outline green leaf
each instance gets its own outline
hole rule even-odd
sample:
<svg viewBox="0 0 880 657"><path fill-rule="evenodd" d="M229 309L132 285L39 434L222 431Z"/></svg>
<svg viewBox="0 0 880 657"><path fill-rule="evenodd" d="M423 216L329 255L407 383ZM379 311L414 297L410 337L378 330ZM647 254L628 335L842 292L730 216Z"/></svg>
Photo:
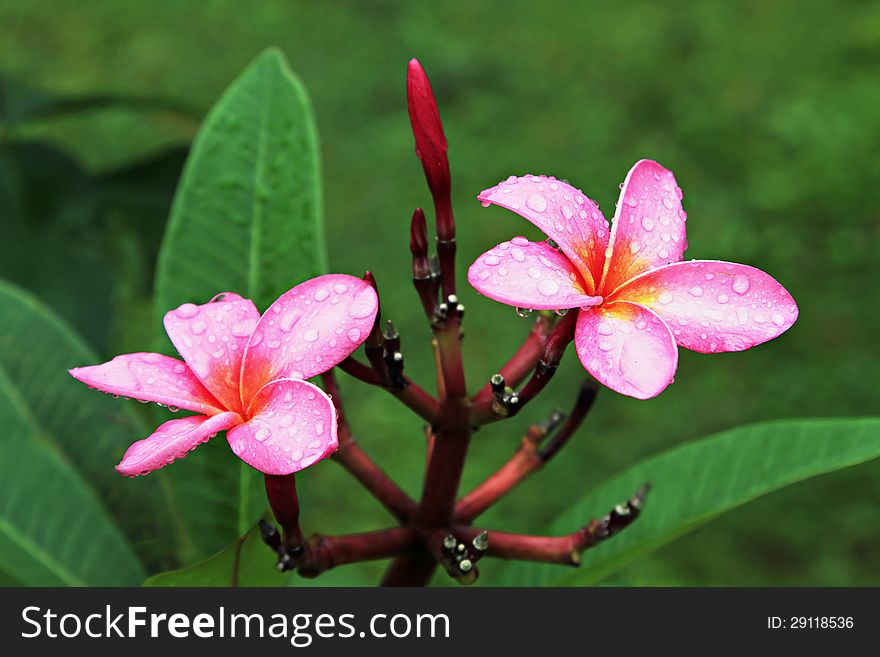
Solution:
<svg viewBox="0 0 880 657"><path fill-rule="evenodd" d="M276 556L261 540L259 526L254 527L218 553L200 562L188 567L155 575L145 581L143 586L152 587L225 587L234 586L249 587L282 586L287 585L291 578L290 574L281 574L275 569Z"/></svg>
<svg viewBox="0 0 880 657"><path fill-rule="evenodd" d="M74 469L74 464L89 474L89 480L107 481L104 488L119 504L127 497L124 487L112 487L99 470L103 461L108 473L113 473L113 450L108 441L121 427L134 425L123 409L110 414L102 399L68 378L65 369L88 355L73 335L36 302L5 283L0 283L0 410L0 480L3 486L0 501L0 564L23 585L130 585L140 580L144 573L136 555L92 488ZM141 508L148 510L149 503L142 503Z"/></svg>
<svg viewBox="0 0 880 657"><path fill-rule="evenodd" d="M157 318L183 302L204 303L219 292L232 291L254 300L263 309L293 285L327 270L320 213L319 169L316 131L306 94L278 51L269 50L261 54L228 89L209 114L194 143L184 168L159 256L156 279L155 311ZM222 439L213 441L175 470L176 497L188 525L197 528L193 535L200 555L210 554L229 542L232 536L242 535L266 507L261 475L233 456Z"/></svg>
<svg viewBox="0 0 880 657"><path fill-rule="evenodd" d="M260 55L228 89L209 114L194 143L179 186L159 258L156 285L156 310L159 315L184 302L205 302L219 292L232 291L254 300L262 309L299 281L324 273L326 266L320 210L319 170L316 131L306 94L278 51L269 50Z"/></svg>
<svg viewBox="0 0 880 657"><path fill-rule="evenodd" d="M584 553L580 569L572 571L541 564L511 564L505 573L505 584L526 586L551 585L581 586L594 584L634 560L729 510L780 488L814 476L862 463L880 456L880 419L819 419L778 421L735 428L665 452L641 462L579 500L548 527L548 534L568 533L626 499L646 481L653 485L641 517L621 534Z"/></svg>
<svg viewBox="0 0 880 657"><path fill-rule="evenodd" d="M130 443L149 433L126 402L115 400L90 389L68 376L67 369L98 362L97 358L65 323L30 295L0 280L0 392L4 405L0 423L5 428L14 422L20 437L17 441L40 445L29 447L34 471L50 473L54 467L70 472L61 476L77 480L76 486L85 490L87 485L78 480L79 475L94 489L110 513L130 536L137 538L137 550L146 562L162 567L170 565L167 555L174 547L173 516L160 478L132 480L120 476L113 469ZM11 476L26 488L16 489L9 478L1 477L5 504L14 499L19 512L32 516L31 525L45 522L41 515L58 502L53 498L60 493L55 485L43 495L40 480L24 461ZM53 462L41 455L47 449L55 454ZM74 506L72 517L79 517ZM10 462L3 458L4 468Z"/></svg>

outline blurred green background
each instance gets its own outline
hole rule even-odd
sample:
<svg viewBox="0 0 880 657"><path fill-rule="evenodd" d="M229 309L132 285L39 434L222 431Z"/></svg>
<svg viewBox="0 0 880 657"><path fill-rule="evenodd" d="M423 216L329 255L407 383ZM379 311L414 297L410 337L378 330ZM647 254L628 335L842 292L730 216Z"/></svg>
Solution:
<svg viewBox="0 0 880 657"><path fill-rule="evenodd" d="M0 184L0 219L3 223L0 275L31 290L80 330L102 356L150 348L159 338L150 310L154 259L185 150L207 109L255 55L269 45L279 45L310 92L321 136L329 258L334 272L374 271L382 291L383 313L401 329L408 374L430 387L433 376L427 330L409 281L408 222L413 206L429 204L408 126L404 89L406 61L417 55L432 78L449 138L459 232L460 271L489 246L517 234L537 235L526 222L500 209L482 209L474 196L510 174L543 173L565 178L587 191L611 216L620 181L637 158L654 158L676 173L690 220L688 257L741 261L767 270L790 290L802 309L798 323L778 340L743 353L706 356L682 351L677 383L646 403L604 391L581 433L559 458L485 516L485 525L520 532L536 531L565 506L565 501L647 455L720 429L775 417L876 415L880 351L877 347L880 216L880 9L876 2L525 2L145 2L96 1L23 3L1 0L0 7L0 108L5 118ZM880 585L880 463L872 463L790 487L725 516L626 569L610 583L693 585ZM414 495L419 492L425 457L420 423L384 394L342 378L348 413L363 446ZM375 529L391 520L337 465L326 461L301 476L306 532L337 533ZM481 386L526 335L531 322L463 287L460 295L468 310L464 348L471 387ZM526 424L572 402L583 371L571 353L547 392L514 421L486 428L476 436L462 488L476 484L512 453ZM372 583L382 563L331 571L316 583ZM44 93L79 102L78 111L39 112ZM27 212L26 227L6 223L12 204ZM137 436L119 435L120 453ZM498 580L487 563L481 581ZM298 281L296 263L291 263L291 285Z"/></svg>

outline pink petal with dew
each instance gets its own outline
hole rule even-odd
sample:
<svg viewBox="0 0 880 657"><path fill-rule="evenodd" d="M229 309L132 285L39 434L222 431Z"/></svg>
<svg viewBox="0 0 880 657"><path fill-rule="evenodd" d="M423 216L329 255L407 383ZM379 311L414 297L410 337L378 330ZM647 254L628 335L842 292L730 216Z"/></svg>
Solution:
<svg viewBox="0 0 880 657"><path fill-rule="evenodd" d="M479 257L471 266L468 272L468 281L479 292L492 299L509 305L532 309L565 309L593 305L601 302L601 297L588 296L584 292L585 285L583 279L567 257L544 242L530 242L523 237L516 237L509 242L504 242Z"/></svg>
<svg viewBox="0 0 880 657"><path fill-rule="evenodd" d="M234 453L251 466L266 474L284 475L299 471L331 454L338 446L336 413L329 396L319 388L305 381L285 379L269 382L259 390L251 402L249 412L251 419L228 432L227 439Z"/></svg>
<svg viewBox="0 0 880 657"><path fill-rule="evenodd" d="M775 338L792 326L798 316L797 305L786 289L766 273L750 266L718 261L689 261L666 266L646 272L626 283L616 292L613 298L635 302L652 308L671 328L678 345L703 353L740 351Z"/></svg>
<svg viewBox="0 0 880 657"><path fill-rule="evenodd" d="M378 309L377 295L371 286L360 279L351 276L334 274L321 276L302 283L280 296L264 314L249 341L242 369L241 390L245 406L264 384L279 378L306 379L328 370L353 353L366 338L373 325Z"/></svg>
<svg viewBox="0 0 880 657"><path fill-rule="evenodd" d="M552 177L527 175L522 177L512 176L493 187L482 192L477 198L485 205L494 204L516 212L539 228L549 237L558 244L563 253L570 259L585 281L587 293L594 293L602 271L609 234L608 224L597 205L579 190L568 184Z"/></svg>
<svg viewBox="0 0 880 657"><path fill-rule="evenodd" d="M160 354L143 352L117 356L110 361L102 364L71 369L69 373L76 379L95 389L111 394L198 412L208 415L216 415L224 410L222 406L200 382L184 362Z"/></svg>
<svg viewBox="0 0 880 657"><path fill-rule="evenodd" d="M252 302L233 293L224 293L216 296L211 302L200 305L187 303L165 314L164 325L170 338L179 352L202 383L228 409L238 412L243 411L239 388L242 360L247 343L261 316Z"/></svg>
<svg viewBox="0 0 880 657"><path fill-rule="evenodd" d="M132 477L147 474L169 464L176 459L184 457L187 453L208 440L222 430L228 429L241 422L240 415L230 412L225 412L214 416L208 417L199 415L170 420L160 425L152 435L131 445L116 469L121 474Z"/></svg>
<svg viewBox="0 0 880 657"><path fill-rule="evenodd" d="M678 355L676 344L668 327L653 311L640 305L626 302L613 302L599 307L580 311L575 331L575 344L578 356L584 366L598 381L619 393L640 399L647 399L658 395L672 382L677 366Z"/></svg>
<svg viewBox="0 0 880 657"><path fill-rule="evenodd" d="M671 171L650 160L641 160L632 167L623 184L611 230L610 257L605 263L605 271L602 289L607 296L627 280L649 269L680 261L687 246L685 223L686 216L681 205L682 194Z"/></svg>

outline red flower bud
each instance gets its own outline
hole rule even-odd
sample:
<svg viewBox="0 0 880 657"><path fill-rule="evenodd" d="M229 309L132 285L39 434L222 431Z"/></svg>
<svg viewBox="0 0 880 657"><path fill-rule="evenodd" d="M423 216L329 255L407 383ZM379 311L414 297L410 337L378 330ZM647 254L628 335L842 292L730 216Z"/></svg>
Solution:
<svg viewBox="0 0 880 657"><path fill-rule="evenodd" d="M448 205L450 189L450 175L447 154L448 144L443 131L442 124L429 80L422 67L415 58L409 61L407 81L407 97L409 114L416 144L416 153L422 163L428 184L436 205Z"/></svg>

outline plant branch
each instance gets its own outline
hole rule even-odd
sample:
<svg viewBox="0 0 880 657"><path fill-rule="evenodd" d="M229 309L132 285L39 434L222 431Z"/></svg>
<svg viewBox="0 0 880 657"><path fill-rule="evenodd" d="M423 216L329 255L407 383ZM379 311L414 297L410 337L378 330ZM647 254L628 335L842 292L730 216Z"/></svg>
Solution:
<svg viewBox="0 0 880 657"><path fill-rule="evenodd" d="M516 415L522 408L543 390L552 378L569 343L573 340L577 317L577 312L568 312L555 326L549 336L532 375L519 392L502 392L496 389L494 399L480 402L471 408L471 424L478 426ZM505 383L502 378L501 385Z"/></svg>
<svg viewBox="0 0 880 657"><path fill-rule="evenodd" d="M456 522L467 524L471 522L508 493L532 473L540 469L562 449L582 424L596 397L598 388L594 381L588 380L581 385L575 405L564 422L560 425L564 417L561 412L554 412L546 422L530 426L520 445L512 457L494 473L461 499L456 506L455 516Z"/></svg>
<svg viewBox="0 0 880 657"><path fill-rule="evenodd" d="M301 550L304 542L303 534L300 528L299 521L300 510L294 474L282 475L276 475L264 474L264 480L266 493L270 506L277 521L282 528L283 546L286 552L296 553Z"/></svg>
<svg viewBox="0 0 880 657"><path fill-rule="evenodd" d="M331 457L348 471L387 509L402 523L406 523L415 513L416 504L361 448L352 436L342 404L338 384L332 370L321 375L325 390L330 395L337 413L337 428L339 447Z"/></svg>
<svg viewBox="0 0 880 657"><path fill-rule="evenodd" d="M651 486L645 484L628 500L616 506L608 513L601 518L592 520L583 527L570 534L550 537L515 534L457 525L452 527L452 537L463 543L473 543L476 538L485 535L488 539L486 555L494 558L534 561L574 566L579 566L583 552L623 530L634 522L640 514L644 504L644 498ZM433 534L430 540L432 545L441 545L445 538L443 530L439 530Z"/></svg>
<svg viewBox="0 0 880 657"><path fill-rule="evenodd" d="M418 536L412 529L405 527L395 527L388 529L363 533L338 536L313 535L306 542L301 556L296 558L293 566L302 577L313 578L332 568L342 565L386 558L397 556L417 542Z"/></svg>
<svg viewBox="0 0 880 657"><path fill-rule="evenodd" d="M548 336L553 325L552 319L540 314L535 321L529 334L516 353L500 368L498 372L509 386L516 388L535 367L546 345ZM493 388L491 383L487 383L473 398L474 405L491 400L493 396Z"/></svg>

